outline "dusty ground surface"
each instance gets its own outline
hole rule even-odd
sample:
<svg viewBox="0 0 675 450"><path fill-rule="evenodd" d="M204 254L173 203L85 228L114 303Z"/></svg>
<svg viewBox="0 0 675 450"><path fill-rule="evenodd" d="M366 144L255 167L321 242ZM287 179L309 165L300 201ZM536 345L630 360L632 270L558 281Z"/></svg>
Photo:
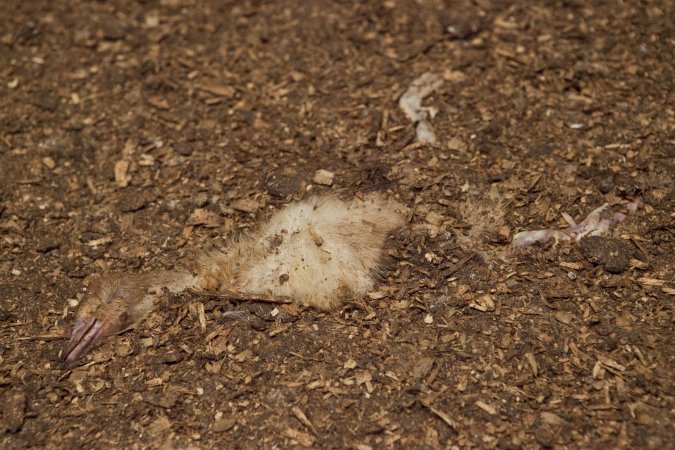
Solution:
<svg viewBox="0 0 675 450"><path fill-rule="evenodd" d="M287 448L293 446L336 448L664 448L673 443L673 283L673 57L672 2L332 1L10 1L0 2L0 287L0 440L2 448ZM217 244L308 189L352 195L375 190L389 192L414 209L409 225L392 239L390 268L376 292L333 313L263 304L227 303L196 295L167 296L150 320L96 348L78 370L62 371L58 358L89 275L110 271L140 271L173 266L210 241ZM605 201L617 212L637 196L643 203L637 213L611 231L606 240L541 245L514 251L510 239L520 230L564 227L561 211L579 220ZM432 122L439 144L415 146L413 128L396 104L409 83L426 71L442 75L445 83L424 103L439 110ZM311 182L317 168L335 173L331 189ZM235 309L250 311L249 319L227 321L222 313Z"/></svg>

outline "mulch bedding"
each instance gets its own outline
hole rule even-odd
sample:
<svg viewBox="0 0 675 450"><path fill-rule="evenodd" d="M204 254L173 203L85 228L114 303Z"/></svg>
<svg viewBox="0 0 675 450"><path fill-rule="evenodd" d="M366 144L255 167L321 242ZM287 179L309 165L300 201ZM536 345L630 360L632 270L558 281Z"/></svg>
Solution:
<svg viewBox="0 0 675 450"><path fill-rule="evenodd" d="M673 409L673 185L674 180L672 2L490 1L183 1L71 1L3 2L0 29L0 443L3 448L360 448L664 448L675 441ZM75 310L92 273L136 272L186 263L195 248L221 243L305 192L334 191L345 197L376 191L387 192L412 208L409 224L390 240L388 265L376 290L330 314L286 305L221 300L196 294L166 295L148 320L97 347L80 367L65 372L58 362ZM640 208L602 237L513 247L512 238L519 231L566 228L563 212L578 222L605 202L614 213L637 199ZM422 101L437 142L417 143L415 129L398 105L399 96L424 72L442 78L441 86Z"/></svg>

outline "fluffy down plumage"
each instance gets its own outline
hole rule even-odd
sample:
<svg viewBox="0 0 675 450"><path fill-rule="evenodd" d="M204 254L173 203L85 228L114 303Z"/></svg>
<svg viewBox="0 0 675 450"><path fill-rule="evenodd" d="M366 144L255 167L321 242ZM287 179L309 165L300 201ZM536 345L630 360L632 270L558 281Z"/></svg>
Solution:
<svg viewBox="0 0 675 450"><path fill-rule="evenodd" d="M384 243L389 234L405 224L404 208L395 202L376 195L370 195L361 200L346 202L332 196L316 197L288 205L276 213L257 230L229 244L224 251L214 251L203 254L199 259L197 286L202 289L225 289L235 291L286 296L302 304L323 309L334 308L343 298L358 297L372 289L382 261Z"/></svg>

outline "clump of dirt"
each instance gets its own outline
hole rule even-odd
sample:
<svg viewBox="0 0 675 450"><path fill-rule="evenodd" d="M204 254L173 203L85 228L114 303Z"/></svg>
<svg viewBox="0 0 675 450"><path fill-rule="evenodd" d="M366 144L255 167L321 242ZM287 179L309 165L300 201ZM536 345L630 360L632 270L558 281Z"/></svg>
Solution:
<svg viewBox="0 0 675 450"><path fill-rule="evenodd" d="M620 239L601 236L590 236L580 239L579 246L582 254L593 264L600 265L609 273L616 274L621 273L629 268L631 258L637 256L633 247L628 243Z"/></svg>

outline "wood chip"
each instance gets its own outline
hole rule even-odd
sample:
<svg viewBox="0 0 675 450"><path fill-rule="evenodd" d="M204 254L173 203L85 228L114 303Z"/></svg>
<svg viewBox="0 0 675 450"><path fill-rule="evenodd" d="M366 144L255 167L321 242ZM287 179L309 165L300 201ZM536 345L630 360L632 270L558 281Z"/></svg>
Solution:
<svg viewBox="0 0 675 450"><path fill-rule="evenodd" d="M495 311L495 304L493 299L490 294L485 294L475 300L475 301L470 303L469 306L474 309L484 312Z"/></svg>
<svg viewBox="0 0 675 450"><path fill-rule="evenodd" d="M204 304L198 301L197 306L197 312L201 330L203 334L206 330L207 326L207 322L205 312Z"/></svg>
<svg viewBox="0 0 675 450"><path fill-rule="evenodd" d="M475 402L475 405L486 412L491 415L496 415L498 412L494 407L490 405L479 400Z"/></svg>
<svg viewBox="0 0 675 450"><path fill-rule="evenodd" d="M583 263L577 262L568 262L562 261L558 263L561 267L573 270L579 270L583 269Z"/></svg>
<svg viewBox="0 0 675 450"><path fill-rule="evenodd" d="M86 245L92 247L96 247L109 244L113 241L112 237L108 236L97 239L91 240L86 243Z"/></svg>
<svg viewBox="0 0 675 450"><path fill-rule="evenodd" d="M604 366L608 368L618 370L616 371L622 372L626 370L626 367L620 364L605 355L599 354L597 356L599 362L601 362Z"/></svg>
<svg viewBox="0 0 675 450"><path fill-rule="evenodd" d="M229 430L236 424L236 420L232 417L223 417L216 419L213 423L212 430L217 433L225 432Z"/></svg>
<svg viewBox="0 0 675 450"><path fill-rule="evenodd" d="M292 327L292 324L286 324L282 326L281 326L270 331L268 334L269 337L273 337L283 333L288 330Z"/></svg>
<svg viewBox="0 0 675 450"><path fill-rule="evenodd" d="M567 422L559 416L553 413L549 412L542 412L541 415L542 422L546 423L550 425L563 425Z"/></svg>
<svg viewBox="0 0 675 450"><path fill-rule="evenodd" d="M291 410L295 417L304 425L311 430L314 435L318 437L318 433L314 426L304 413L299 407L295 406L290 409Z"/></svg>
<svg viewBox="0 0 675 450"><path fill-rule="evenodd" d="M169 418L163 415L161 415L147 428L147 432L152 436L156 436L161 435L171 428L172 424Z"/></svg>
<svg viewBox="0 0 675 450"><path fill-rule="evenodd" d="M313 446L315 442L315 438L311 435L307 433L291 428L287 428L283 433L287 437L296 441L301 445L306 446L304 447L309 447Z"/></svg>
<svg viewBox="0 0 675 450"><path fill-rule="evenodd" d="M148 97L146 100L150 105L158 109L163 110L169 110L170 106L167 100L160 96L155 95Z"/></svg>
<svg viewBox="0 0 675 450"><path fill-rule="evenodd" d="M538 365L535 357L533 353L532 354L531 352L526 354L526 358L529 364L532 371L534 377L538 377Z"/></svg>
<svg viewBox="0 0 675 450"><path fill-rule="evenodd" d="M357 365L356 361L351 358L350 358L343 364L343 368L348 369L353 369L357 367Z"/></svg>
<svg viewBox="0 0 675 450"><path fill-rule="evenodd" d="M238 210L243 212L252 213L256 212L261 206L258 202L252 199L241 199L233 201L230 205L233 209Z"/></svg>
<svg viewBox="0 0 675 450"><path fill-rule="evenodd" d="M203 91L217 96L226 97L233 97L236 91L233 87L225 85L217 84L197 84L196 88Z"/></svg>
<svg viewBox="0 0 675 450"><path fill-rule="evenodd" d="M154 378L153 378L146 381L145 384L150 387L154 387L161 386L163 383L163 379L158 377Z"/></svg>
<svg viewBox="0 0 675 450"><path fill-rule="evenodd" d="M651 278L641 277L643 278L638 278L637 281L641 284L645 286L662 286L666 284L665 280Z"/></svg>
<svg viewBox="0 0 675 450"><path fill-rule="evenodd" d="M330 186L333 184L333 180L335 175L335 173L322 169L316 171L312 179L314 183L322 185Z"/></svg>
<svg viewBox="0 0 675 450"><path fill-rule="evenodd" d="M425 221L430 224L435 226L439 226L443 223L444 219L442 215L435 211L430 211L425 217Z"/></svg>
<svg viewBox="0 0 675 450"><path fill-rule="evenodd" d="M568 325L573 322L574 317L572 314L564 311L556 311L554 315L555 319L564 324Z"/></svg>
<svg viewBox="0 0 675 450"><path fill-rule="evenodd" d="M455 431L459 429L457 422L452 419L449 415L442 411L434 407L426 400L421 400L422 405L428 409L434 414L438 417L447 425Z"/></svg>
<svg viewBox="0 0 675 450"><path fill-rule="evenodd" d="M42 162L48 169L53 170L56 166L56 164L54 160L50 157L44 157L42 160Z"/></svg>
<svg viewBox="0 0 675 450"><path fill-rule="evenodd" d="M114 175L116 184L120 187L126 187L130 181L130 177L128 175L130 164L129 160L120 160L115 163L114 170Z"/></svg>
<svg viewBox="0 0 675 450"><path fill-rule="evenodd" d="M251 350L247 349L246 349L233 357L234 360L241 363L246 361L252 358L253 354Z"/></svg>
<svg viewBox="0 0 675 450"><path fill-rule="evenodd" d="M218 227L222 224L223 220L217 213L201 208L197 208L192 212L187 221L187 225L195 226L200 225L206 228L214 228Z"/></svg>
<svg viewBox="0 0 675 450"><path fill-rule="evenodd" d="M379 300L385 298L387 295L387 293L383 291L372 291L374 292L369 292L366 294L370 299L375 300Z"/></svg>
<svg viewBox="0 0 675 450"><path fill-rule="evenodd" d="M366 370L356 371L355 376L355 380L358 386L365 384L367 393L371 393L374 391L374 387L372 383L372 376L370 372Z"/></svg>

